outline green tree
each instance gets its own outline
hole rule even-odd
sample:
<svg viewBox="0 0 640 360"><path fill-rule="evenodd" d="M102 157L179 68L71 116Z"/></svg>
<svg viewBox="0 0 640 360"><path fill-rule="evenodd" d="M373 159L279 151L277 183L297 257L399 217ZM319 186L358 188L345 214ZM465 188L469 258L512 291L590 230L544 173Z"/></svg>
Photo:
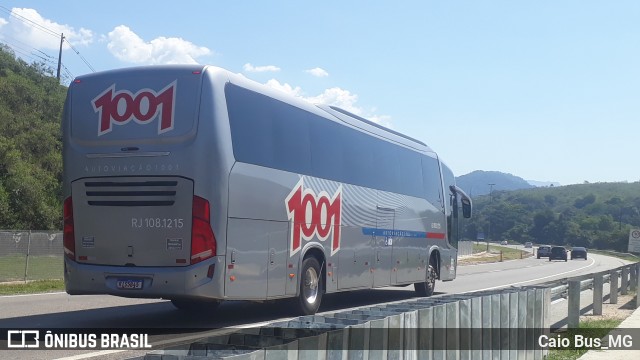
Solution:
<svg viewBox="0 0 640 360"><path fill-rule="evenodd" d="M29 65L18 59L5 47L0 47L0 228L19 229L59 229L61 225L61 190L62 170L60 121L67 88L60 85L56 79L51 77L52 71L41 64Z"/></svg>

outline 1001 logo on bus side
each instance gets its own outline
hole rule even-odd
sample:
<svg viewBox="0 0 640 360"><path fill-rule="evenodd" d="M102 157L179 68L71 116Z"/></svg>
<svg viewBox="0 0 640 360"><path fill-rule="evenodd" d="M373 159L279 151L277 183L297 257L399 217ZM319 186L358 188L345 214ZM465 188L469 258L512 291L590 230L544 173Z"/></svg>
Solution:
<svg viewBox="0 0 640 360"><path fill-rule="evenodd" d="M324 241L331 237L331 255L334 255L340 248L340 237L342 185L341 184L332 197L325 191L320 191L317 195L311 188L304 188L304 184L303 179L301 179L290 193L285 200L289 220L291 223L290 256L292 256L300 250L302 240L308 241L316 237L321 241Z"/></svg>

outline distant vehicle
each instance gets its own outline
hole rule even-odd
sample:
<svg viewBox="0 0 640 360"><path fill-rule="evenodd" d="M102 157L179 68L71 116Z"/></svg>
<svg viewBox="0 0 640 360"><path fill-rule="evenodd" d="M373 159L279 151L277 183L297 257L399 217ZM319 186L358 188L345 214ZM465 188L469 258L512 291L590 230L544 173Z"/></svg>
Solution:
<svg viewBox="0 0 640 360"><path fill-rule="evenodd" d="M577 258L582 258L586 260L587 258L587 252L586 248L582 247L573 247L571 250L571 260L573 260Z"/></svg>
<svg viewBox="0 0 640 360"><path fill-rule="evenodd" d="M549 256L551 252L551 247L549 246L544 245L538 247L537 256L538 260L539 259L542 257L549 257Z"/></svg>
<svg viewBox="0 0 640 360"><path fill-rule="evenodd" d="M504 240L501 242L501 245L508 245L508 241Z"/></svg>
<svg viewBox="0 0 640 360"><path fill-rule="evenodd" d="M533 245L532 242L526 242L524 246L524 248L532 248Z"/></svg>
<svg viewBox="0 0 640 360"><path fill-rule="evenodd" d="M559 246L555 246L551 248L551 251L549 257L549 261L556 260L562 260L567 261L567 250L563 247Z"/></svg>

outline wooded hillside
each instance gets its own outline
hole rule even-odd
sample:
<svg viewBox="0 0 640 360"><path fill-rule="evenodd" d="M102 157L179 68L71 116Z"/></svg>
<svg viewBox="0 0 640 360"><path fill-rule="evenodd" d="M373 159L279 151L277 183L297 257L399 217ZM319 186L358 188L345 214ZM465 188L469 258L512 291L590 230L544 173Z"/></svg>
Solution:
<svg viewBox="0 0 640 360"><path fill-rule="evenodd" d="M3 46L0 49L0 229L59 229L61 225L61 198L62 162L61 155L62 147L60 125L61 115L67 88L58 83L51 70L37 64L30 65L16 58L11 50Z"/></svg>
<svg viewBox="0 0 640 360"><path fill-rule="evenodd" d="M492 240L512 240L520 242L532 241L537 243L579 246L626 251L630 227L640 227L640 182L633 183L605 183L585 184L510 191L494 191L492 197L486 196L474 198L474 218L467 222L463 234L469 239L475 240L478 232L482 232Z"/></svg>

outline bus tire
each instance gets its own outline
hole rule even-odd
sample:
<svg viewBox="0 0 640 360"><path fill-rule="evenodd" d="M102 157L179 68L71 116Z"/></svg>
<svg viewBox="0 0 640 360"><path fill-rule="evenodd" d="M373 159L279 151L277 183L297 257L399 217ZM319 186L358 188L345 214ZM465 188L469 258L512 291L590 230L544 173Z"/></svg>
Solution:
<svg viewBox="0 0 640 360"><path fill-rule="evenodd" d="M221 302L217 300L202 300L180 299L170 299L172 305L178 309L193 312L213 312L220 306Z"/></svg>
<svg viewBox="0 0 640 360"><path fill-rule="evenodd" d="M304 315L311 315L316 313L320 305L324 291L322 282L321 267L316 258L312 257L307 257L302 264L298 300L300 312Z"/></svg>
<svg viewBox="0 0 640 360"><path fill-rule="evenodd" d="M428 297L433 295L435 288L435 282L437 277L437 273L432 263L430 263L428 267L426 278L427 276L426 282L415 283L414 288L417 295L421 297Z"/></svg>

